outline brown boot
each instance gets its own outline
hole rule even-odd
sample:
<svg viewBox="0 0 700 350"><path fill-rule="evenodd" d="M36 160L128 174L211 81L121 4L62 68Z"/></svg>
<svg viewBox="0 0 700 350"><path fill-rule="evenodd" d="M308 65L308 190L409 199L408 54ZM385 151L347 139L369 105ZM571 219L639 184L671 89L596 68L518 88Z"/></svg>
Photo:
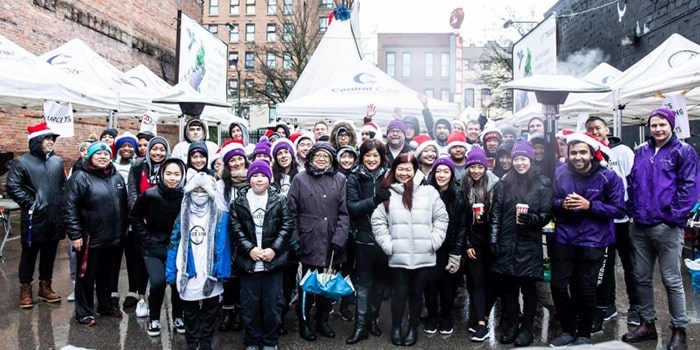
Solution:
<svg viewBox="0 0 700 350"><path fill-rule="evenodd" d="M32 287L31 283L21 283L20 288L20 300L19 304L20 308L24 309L33 307Z"/></svg>
<svg viewBox="0 0 700 350"><path fill-rule="evenodd" d="M671 339L667 348L669 350L687 350L686 335L686 329L682 328L672 328L672 335Z"/></svg>
<svg viewBox="0 0 700 350"><path fill-rule="evenodd" d="M656 340L658 336L657 337L657 332L653 321L649 322L643 319L640 326L624 335L623 334L622 341L629 343L633 343L645 341L650 340Z"/></svg>
<svg viewBox="0 0 700 350"><path fill-rule="evenodd" d="M39 299L49 303L55 303L61 301L61 296L56 293L52 290L51 284L51 280L44 281L40 281L39 286L39 290L38 295Z"/></svg>

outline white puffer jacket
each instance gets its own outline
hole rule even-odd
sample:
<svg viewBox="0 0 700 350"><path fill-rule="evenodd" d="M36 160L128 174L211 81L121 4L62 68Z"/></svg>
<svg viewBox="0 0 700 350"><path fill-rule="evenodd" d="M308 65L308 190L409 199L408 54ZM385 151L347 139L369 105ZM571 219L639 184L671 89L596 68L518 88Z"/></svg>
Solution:
<svg viewBox="0 0 700 350"><path fill-rule="evenodd" d="M389 266L395 268L414 269L435 266L436 262L436 252L444 241L448 224L448 215L444 204L435 188L427 185L421 186L419 185L423 179L422 173L418 172L413 180L414 186L412 211L405 208L402 199L405 185L397 183L393 184L390 189L391 194L388 214L383 203L379 204L371 216L372 229L377 243L389 257Z"/></svg>

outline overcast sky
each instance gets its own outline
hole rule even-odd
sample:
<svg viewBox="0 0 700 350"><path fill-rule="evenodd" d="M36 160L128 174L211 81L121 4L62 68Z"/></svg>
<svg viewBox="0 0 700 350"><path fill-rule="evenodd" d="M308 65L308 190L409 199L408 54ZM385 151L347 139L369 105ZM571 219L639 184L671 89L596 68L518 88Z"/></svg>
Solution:
<svg viewBox="0 0 700 350"><path fill-rule="evenodd" d="M363 48L366 55L371 55L377 50L376 33L437 33L454 32L449 23L450 15L453 9L460 7L464 9L465 16L460 31L466 45L473 43L478 45L483 44L488 40L498 40L509 39L514 41L521 37L517 29L511 28L503 29L503 23L508 19L524 21L542 21L544 12L550 9L557 0L402 0L355 0L361 2L359 19L362 34Z"/></svg>

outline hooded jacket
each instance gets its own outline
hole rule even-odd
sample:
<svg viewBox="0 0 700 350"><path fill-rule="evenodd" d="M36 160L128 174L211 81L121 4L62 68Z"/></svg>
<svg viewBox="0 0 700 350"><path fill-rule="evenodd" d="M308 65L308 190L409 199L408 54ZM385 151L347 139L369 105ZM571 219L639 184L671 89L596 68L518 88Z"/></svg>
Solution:
<svg viewBox="0 0 700 350"><path fill-rule="evenodd" d="M555 236L557 243L565 245L599 248L605 248L615 242L614 219L625 216L624 191L621 179L611 170L600 166L598 162L593 162L591 170L585 174L578 174L570 163L556 169L553 191L554 200L552 208L556 221ZM562 208L566 196L573 193L577 193L590 201L590 209L583 212L573 212Z"/></svg>
<svg viewBox="0 0 700 350"><path fill-rule="evenodd" d="M514 142L510 140L506 140L500 144L496 153L494 164L493 174L500 178L508 171L501 167L499 159L500 159L501 155L507 155L510 157L514 143Z"/></svg>
<svg viewBox="0 0 700 350"><path fill-rule="evenodd" d="M249 144L249 135L248 128L245 124L238 122L233 121L235 122L230 123L228 130L229 132L229 138L233 139L232 130L234 126L238 126L241 130L243 135L243 145L246 146Z"/></svg>
<svg viewBox="0 0 700 350"><path fill-rule="evenodd" d="M411 210L405 208L402 199L405 184L397 183L392 184L390 188L391 195L388 212L383 204L377 206L371 217L373 232L377 243L388 257L390 267L394 268L415 269L436 266L436 252L444 243L449 220L446 208L438 192L434 187L419 185L423 180L423 173L417 172L413 180L413 204Z"/></svg>
<svg viewBox="0 0 700 350"><path fill-rule="evenodd" d="M22 243L35 242L56 241L65 238L60 215L63 204L63 190L66 179L65 178L62 159L51 152L45 155L42 150L42 145L45 134L28 140L30 152L21 156L13 162L6 181L6 187L9 195L21 208L20 226L21 230L21 239ZM29 210L33 210L31 236L29 237L28 223L29 219Z"/></svg>
<svg viewBox="0 0 700 350"><path fill-rule="evenodd" d="M262 241L260 245L262 249L271 248L275 253L274 259L269 262L263 262L264 270L271 271L287 264L289 242L293 229L294 220L289 209L287 197L280 194L272 185L268 190L268 199L265 209L265 215L262 226ZM254 273L256 262L251 259L249 254L252 249L258 246L257 241L255 224L246 193L252 189L248 186L241 189L240 194L230 205L229 229L236 242L236 252L234 258L237 267L248 273Z"/></svg>
<svg viewBox="0 0 700 350"><path fill-rule="evenodd" d="M349 219L346 204L346 180L344 176L337 172L337 161L334 150L328 142L317 142L309 152L306 164L306 170L296 175L292 181L288 195L288 205L295 220L292 241L297 241L299 245L299 250L297 254L301 263L314 266L328 266L331 256L330 252L331 246L345 247L348 238L349 228ZM314 154L323 150L331 154L331 165L324 171L319 171L310 164ZM334 256L333 264L346 262L346 253L344 248L341 253Z"/></svg>
<svg viewBox="0 0 700 350"><path fill-rule="evenodd" d="M180 142L172 149L172 157L181 159L183 162L187 163L188 159L188 153L190 145L193 141L201 141L206 143L208 154L208 159L207 168L211 168L214 160L214 156L220 147L215 143L207 140L208 134L208 127L205 120L197 118L193 118L187 122L184 128L184 135L185 141ZM195 123L201 124L203 127L203 140L190 140L187 131L190 125Z"/></svg>
<svg viewBox="0 0 700 350"><path fill-rule="evenodd" d="M180 159L171 158L166 160L160 168L157 186L150 188L138 197L130 212L129 219L132 226L132 231L136 236L143 250L145 256L157 257L164 260L167 256L167 250L174 223L179 213L183 195L183 188L185 181L185 166ZM182 172L182 178L177 188L171 189L165 186L163 174L167 165L172 163L177 164Z"/></svg>
<svg viewBox="0 0 700 350"><path fill-rule="evenodd" d="M347 192L347 207L350 218L350 236L356 242L361 244L374 245L375 241L374 235L372 231L371 218L373 212L379 204L375 202L374 198L377 184L383 180L387 169L381 167L373 172L369 172L364 165L361 164L348 176L346 188Z"/></svg>
<svg viewBox="0 0 700 350"><path fill-rule="evenodd" d="M672 227L686 227L690 211L697 201L700 194L700 169L698 163L698 156L693 147L679 140L674 133L664 146L655 151L654 140L650 140L639 147L635 153L635 161L628 179L628 211L636 224L649 225L665 224Z"/></svg>
<svg viewBox="0 0 700 350"><path fill-rule="evenodd" d="M496 185L494 192L494 200L489 215L489 220L491 228L491 244L497 245L499 253L494 259L491 270L497 273L510 276L542 279L544 274L543 263L542 234L541 230L551 219L552 188L551 181L545 177L537 174L532 167L527 174L521 175L527 189L523 202L529 206L528 212L536 215L536 220L530 225L516 225L516 200L507 198L505 185L509 176L520 176L513 172L506 174Z"/></svg>
<svg viewBox="0 0 700 350"><path fill-rule="evenodd" d="M138 196L143 193L149 188L158 182L160 172L159 171L161 164L154 164L151 159L151 149L156 143L165 145L166 153L165 158L166 160L171 157L169 143L162 137L156 136L149 141L147 148L145 157L135 160L129 171L129 179L127 182L127 188L129 208L132 208ZM146 176L146 180L142 178ZM145 182L147 185L143 186Z"/></svg>
<svg viewBox="0 0 700 350"><path fill-rule="evenodd" d="M85 160L82 170L73 174L67 183L65 193L66 199L63 214L63 221L68 235L71 240L89 237L90 248L114 247L120 244L122 236L126 233L128 221L127 193L123 178L116 170L111 162L106 169L95 169L89 160Z"/></svg>
<svg viewBox="0 0 700 350"><path fill-rule="evenodd" d="M403 117L403 121L406 125L410 124L413 128L415 132L414 131L414 136L417 135L421 134L421 130L419 121L416 117L412 116L405 116ZM406 138L406 143L410 143L412 140L412 138Z"/></svg>
<svg viewBox="0 0 700 350"><path fill-rule="evenodd" d="M337 151L341 146L338 145L338 134L341 128L345 128L350 135L350 141L348 145L352 147L357 147L357 135L355 129L354 124L349 122L340 120L335 122L331 131L330 136L330 142Z"/></svg>

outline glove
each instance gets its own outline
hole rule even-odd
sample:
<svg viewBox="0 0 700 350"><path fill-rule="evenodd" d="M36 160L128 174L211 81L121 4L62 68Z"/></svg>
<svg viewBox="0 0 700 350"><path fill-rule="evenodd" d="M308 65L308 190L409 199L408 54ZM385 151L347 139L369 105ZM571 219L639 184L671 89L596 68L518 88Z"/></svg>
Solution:
<svg viewBox="0 0 700 350"><path fill-rule="evenodd" d="M336 254L340 254L342 252L343 248L337 244L331 243L330 247L331 251L332 251Z"/></svg>
<svg viewBox="0 0 700 350"><path fill-rule="evenodd" d="M490 249L492 254L495 256L499 256L499 247L498 243L491 243Z"/></svg>
<svg viewBox="0 0 700 350"><path fill-rule="evenodd" d="M448 263L445 268L449 273L453 274L457 272L459 270L461 261L461 256L459 255L452 255L450 254L448 258Z"/></svg>
<svg viewBox="0 0 700 350"><path fill-rule="evenodd" d="M387 200L391 197L391 193L388 189L384 189L377 186L374 197L373 198L374 202L377 204L381 203Z"/></svg>
<svg viewBox="0 0 700 350"><path fill-rule="evenodd" d="M518 213L518 218L519 224L524 225L531 225L535 223L536 222L536 218L535 214L529 213L520 213L519 215Z"/></svg>

